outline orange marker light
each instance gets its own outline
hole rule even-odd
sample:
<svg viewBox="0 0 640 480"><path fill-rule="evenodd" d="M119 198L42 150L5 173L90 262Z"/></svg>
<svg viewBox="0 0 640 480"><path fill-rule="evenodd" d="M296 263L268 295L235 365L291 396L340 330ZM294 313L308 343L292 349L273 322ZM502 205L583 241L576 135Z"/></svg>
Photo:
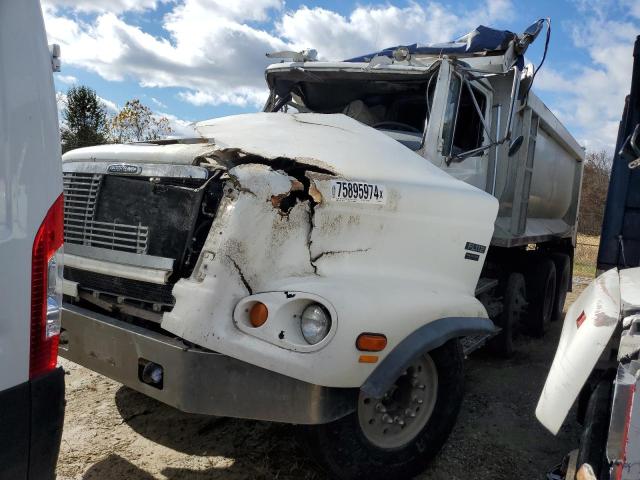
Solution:
<svg viewBox="0 0 640 480"><path fill-rule="evenodd" d="M251 308L249 313L249 317L251 325L256 328L262 326L267 321L268 315L268 310L265 304L260 302L256 302Z"/></svg>
<svg viewBox="0 0 640 480"><path fill-rule="evenodd" d="M374 355L361 355L359 358L359 363L377 363L378 359L378 356Z"/></svg>
<svg viewBox="0 0 640 480"><path fill-rule="evenodd" d="M369 333L363 333L358 336L356 343L356 346L359 351L376 352L382 351L387 345L387 340L385 335L381 334Z"/></svg>

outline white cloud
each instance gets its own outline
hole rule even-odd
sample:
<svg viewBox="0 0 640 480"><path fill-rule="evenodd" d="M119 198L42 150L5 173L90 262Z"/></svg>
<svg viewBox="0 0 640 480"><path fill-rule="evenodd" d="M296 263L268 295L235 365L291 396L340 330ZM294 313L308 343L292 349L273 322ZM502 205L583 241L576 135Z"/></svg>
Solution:
<svg viewBox="0 0 640 480"><path fill-rule="evenodd" d="M167 109L167 106L162 102L156 98L155 97L151 97L151 101L159 108L163 109Z"/></svg>
<svg viewBox="0 0 640 480"><path fill-rule="evenodd" d="M55 74L55 79L56 79L65 84L74 84L78 82L78 80L75 76L69 75Z"/></svg>
<svg viewBox="0 0 640 480"><path fill-rule="evenodd" d="M450 9L437 2L422 4L411 2L405 7L382 6L372 7L358 6L346 17L324 9L301 7L297 10L284 12L284 0L187 0L174 6L163 18L163 27L169 35L169 39L153 36L115 14L134 9L156 8L158 2L154 0L118 0L101 9L98 0L48 0L44 10L49 43L61 43L63 62L94 72L109 81L135 80L145 87L177 87L184 90L178 95L185 101L198 105L232 104L261 106L266 96L264 69L269 62L264 53L283 49L315 47L323 58L341 59L398 43L444 41L465 33L479 23L488 23L514 15L511 0L485 0L478 9L463 11ZM60 6L98 13L90 22L66 15ZM276 23L275 30L271 26L272 19Z"/></svg>
<svg viewBox="0 0 640 480"><path fill-rule="evenodd" d="M628 13L638 19L640 19L640 3L636 0L622 0L622 6L627 9Z"/></svg>
<svg viewBox="0 0 640 480"><path fill-rule="evenodd" d="M115 113L119 111L119 109L116 103L108 99L98 96L98 100L104 105L107 111L107 113L111 114Z"/></svg>
<svg viewBox="0 0 640 480"><path fill-rule="evenodd" d="M106 12L121 13L127 11L140 11L148 9L155 9L160 2L157 0L68 0L43 0L42 5L46 8L55 8L62 7L71 9L82 12Z"/></svg>
<svg viewBox="0 0 640 480"><path fill-rule="evenodd" d="M616 5L613 1L601 0L589 5L595 13L589 20L572 23L572 38L576 48L585 50L592 61L587 65L578 65L562 73L543 67L533 88L557 94L556 108L560 119L571 127L581 143L591 150L606 150L612 153L616 142L618 126L622 113L625 97L629 91L633 59L632 55L635 37L640 29L640 23L614 21L610 19L612 10Z"/></svg>
<svg viewBox="0 0 640 480"><path fill-rule="evenodd" d="M179 92L178 96L183 100L196 106L211 105L215 106L225 104L243 107L250 105L257 107L263 106L267 99L269 93L265 90L247 89L239 89L229 93L209 93L201 91L189 92L191 91Z"/></svg>
<svg viewBox="0 0 640 480"><path fill-rule="evenodd" d="M172 129L172 134L168 137L195 137L199 136L193 125L195 123L185 120L181 119L172 114L163 112L156 112L155 114L156 118L163 117L167 118Z"/></svg>
<svg viewBox="0 0 640 480"><path fill-rule="evenodd" d="M335 60L347 58L400 44L441 42L450 40L465 33L480 24L508 18L514 13L510 0L488 0L482 7L472 10L453 10L435 2L420 4L411 1L408 6L402 8L390 5L380 6L360 6L354 9L348 17L323 8L309 8L304 6L295 11L286 13L278 23L277 30L281 37L288 39L297 50L309 47L316 48L322 58Z"/></svg>

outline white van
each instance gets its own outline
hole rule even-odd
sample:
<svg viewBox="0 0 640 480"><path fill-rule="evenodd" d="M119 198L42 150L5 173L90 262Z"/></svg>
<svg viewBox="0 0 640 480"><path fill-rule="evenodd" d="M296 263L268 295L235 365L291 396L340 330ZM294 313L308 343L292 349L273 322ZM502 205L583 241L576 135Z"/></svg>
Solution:
<svg viewBox="0 0 640 480"><path fill-rule="evenodd" d="M52 70L57 62L57 48L48 49L42 14L38 0L1 0L0 5L0 265L2 269L0 276L0 479L20 480L24 479L45 480L54 478L60 442L64 412L64 372L57 364L57 351L60 327L61 286L63 230L63 209L60 143Z"/></svg>

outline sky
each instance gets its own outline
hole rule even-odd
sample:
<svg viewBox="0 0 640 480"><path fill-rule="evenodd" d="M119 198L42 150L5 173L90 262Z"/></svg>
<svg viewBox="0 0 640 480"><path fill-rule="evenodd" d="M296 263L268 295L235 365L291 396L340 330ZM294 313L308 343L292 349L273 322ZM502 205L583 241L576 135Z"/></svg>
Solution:
<svg viewBox="0 0 640 480"><path fill-rule="evenodd" d="M282 50L316 49L321 60L340 60L395 45L449 41L462 35L481 24L518 33L539 18L551 17L552 33L548 56L536 79L533 89L585 148L592 151L613 151L625 96L629 93L634 39L640 32L640 0L497 0L356 2L347 0L301 1L295 0L42 0L49 43L61 44L63 70L54 76L62 107L66 90L72 85L87 85L95 90L111 114L129 99L138 98L156 113L169 119L176 134L189 134L191 122L216 117L261 110L267 95L263 69L270 63L264 53ZM527 53L527 59L537 66L542 56L544 40L542 34Z"/></svg>

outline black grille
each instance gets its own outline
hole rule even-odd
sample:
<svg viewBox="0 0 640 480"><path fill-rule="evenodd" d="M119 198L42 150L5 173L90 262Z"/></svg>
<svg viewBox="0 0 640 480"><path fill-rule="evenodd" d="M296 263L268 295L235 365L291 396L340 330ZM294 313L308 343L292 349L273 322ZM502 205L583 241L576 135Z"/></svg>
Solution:
<svg viewBox="0 0 640 480"><path fill-rule="evenodd" d="M66 172L64 176L64 234L65 242L70 243L143 254L147 252L149 228L139 222L131 224L115 221L100 221L96 217L96 211L98 199L103 182L103 175L99 174L78 173Z"/></svg>
<svg viewBox="0 0 640 480"><path fill-rule="evenodd" d="M101 292L116 296L122 296L128 299L138 300L149 303L155 303L174 306L175 300L171 293L172 289L172 285L161 285L122 278L92 272L70 267L65 267L64 272L64 278L77 283L80 288Z"/></svg>

